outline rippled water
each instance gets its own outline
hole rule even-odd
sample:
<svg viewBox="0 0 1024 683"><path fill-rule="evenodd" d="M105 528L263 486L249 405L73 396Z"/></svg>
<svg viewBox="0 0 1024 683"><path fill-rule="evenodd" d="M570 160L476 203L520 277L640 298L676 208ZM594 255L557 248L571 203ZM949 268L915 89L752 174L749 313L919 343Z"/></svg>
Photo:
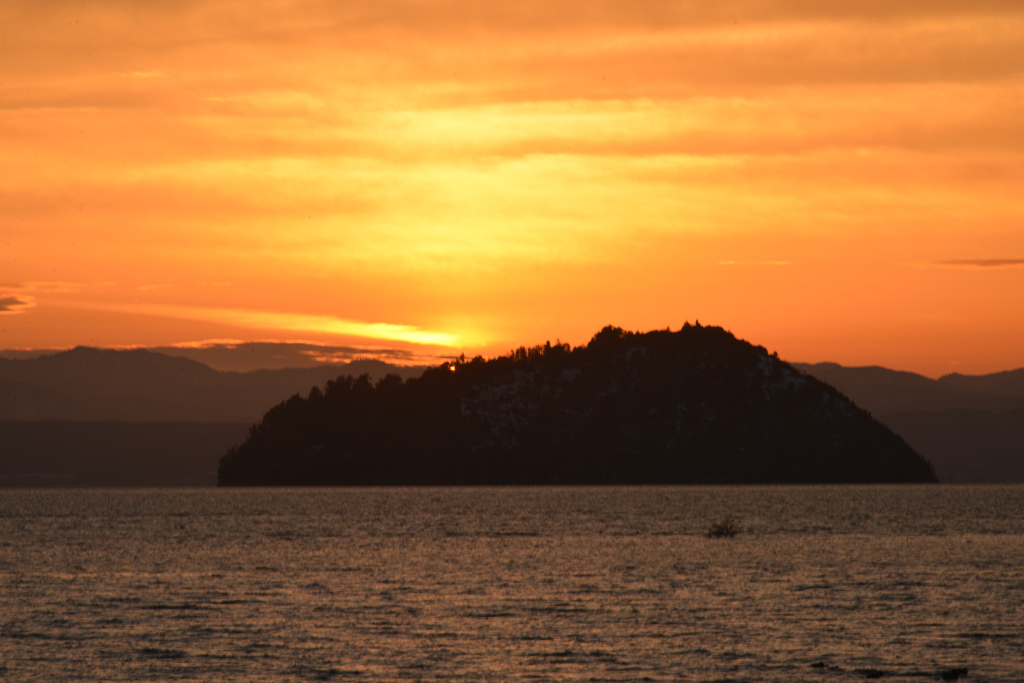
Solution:
<svg viewBox="0 0 1024 683"><path fill-rule="evenodd" d="M129 490L0 490L0 676L10 680L481 681L849 681L876 677L933 680L955 668L968 668L967 680L1024 681L1024 486L937 486L443 489ZM730 514L743 532L731 539L706 539L708 525Z"/></svg>

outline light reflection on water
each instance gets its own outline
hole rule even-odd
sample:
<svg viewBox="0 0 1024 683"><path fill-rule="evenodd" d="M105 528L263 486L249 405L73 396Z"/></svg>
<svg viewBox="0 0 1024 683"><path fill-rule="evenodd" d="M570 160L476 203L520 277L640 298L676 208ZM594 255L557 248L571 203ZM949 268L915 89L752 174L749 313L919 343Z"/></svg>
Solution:
<svg viewBox="0 0 1024 683"><path fill-rule="evenodd" d="M872 671L926 681L953 667L968 667L971 680L1024 681L1024 575L1024 486L816 486L776 487L135 490L0 490L0 676L11 680L498 681L525 680L844 681L865 679ZM740 520L743 533L731 539L707 540L702 532L728 514Z"/></svg>

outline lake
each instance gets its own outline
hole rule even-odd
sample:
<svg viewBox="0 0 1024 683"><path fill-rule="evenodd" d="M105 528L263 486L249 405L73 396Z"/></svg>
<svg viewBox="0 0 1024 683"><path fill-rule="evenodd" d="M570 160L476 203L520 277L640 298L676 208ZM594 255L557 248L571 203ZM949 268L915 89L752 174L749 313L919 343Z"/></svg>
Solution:
<svg viewBox="0 0 1024 683"><path fill-rule="evenodd" d="M1024 485L883 485L696 487L284 489L0 489L0 677L16 681L639 681L767 681L938 680L966 667L968 681L1024 681ZM741 532L733 538L705 539L705 530L726 516L735 519Z"/></svg>

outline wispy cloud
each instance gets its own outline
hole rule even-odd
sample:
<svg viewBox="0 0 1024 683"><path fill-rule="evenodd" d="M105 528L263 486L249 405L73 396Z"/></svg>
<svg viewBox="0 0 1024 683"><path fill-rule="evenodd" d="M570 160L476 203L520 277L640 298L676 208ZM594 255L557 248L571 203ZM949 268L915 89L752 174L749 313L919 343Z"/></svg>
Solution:
<svg viewBox="0 0 1024 683"><path fill-rule="evenodd" d="M163 71L155 70L149 71L134 71L121 74L123 77L142 78L164 78L169 75Z"/></svg>
<svg viewBox="0 0 1024 683"><path fill-rule="evenodd" d="M58 281L29 281L10 287L21 292L29 292L47 294L54 294L75 293L90 286L82 283Z"/></svg>
<svg viewBox="0 0 1024 683"><path fill-rule="evenodd" d="M792 265L792 261L772 261L768 260L750 261L733 261L719 261L717 265L732 266L749 266L753 265L758 266L787 266Z"/></svg>
<svg viewBox="0 0 1024 683"><path fill-rule="evenodd" d="M15 296L0 296L0 315L15 315L23 313L36 305L34 298L22 295Z"/></svg>
<svg viewBox="0 0 1024 683"><path fill-rule="evenodd" d="M408 350L400 349L352 348L336 349L332 347L326 347L322 350L312 349L301 352L319 363L345 363L358 360L379 360L401 365L418 364L436 364L449 357L432 354L418 354Z"/></svg>
<svg viewBox="0 0 1024 683"><path fill-rule="evenodd" d="M1024 259L963 259L961 260L952 260L933 262L926 264L926 267L955 269L1001 269L1024 268Z"/></svg>
<svg viewBox="0 0 1024 683"><path fill-rule="evenodd" d="M253 340L209 339L198 341L179 343L169 347L132 347L137 348L148 348L168 355L188 357L220 370L246 371L263 368L282 368L309 367L326 364L339 365L358 360L376 360L398 365L435 365L451 357L450 349L447 354L432 353L430 348L415 347L406 349L374 345L352 345L338 346L311 341Z"/></svg>
<svg viewBox="0 0 1024 683"><path fill-rule="evenodd" d="M420 345L451 347L462 341L458 335L437 331L423 330L412 325L347 320L331 316L273 312L232 308L213 308L190 306L150 304L96 304L89 307L98 309L216 323L249 329L317 333L337 336L410 343Z"/></svg>
<svg viewBox="0 0 1024 683"><path fill-rule="evenodd" d="M373 345L352 345L340 346L311 341L271 339L244 340L240 339L206 339L176 343L168 346L154 347L143 345L130 345L123 348L152 348L163 351L174 350L206 351L208 352L270 350L279 353L286 351L290 354L313 360L319 363L339 363L370 358L394 361L400 364L431 363L451 357L446 355L424 354L412 349L390 348Z"/></svg>

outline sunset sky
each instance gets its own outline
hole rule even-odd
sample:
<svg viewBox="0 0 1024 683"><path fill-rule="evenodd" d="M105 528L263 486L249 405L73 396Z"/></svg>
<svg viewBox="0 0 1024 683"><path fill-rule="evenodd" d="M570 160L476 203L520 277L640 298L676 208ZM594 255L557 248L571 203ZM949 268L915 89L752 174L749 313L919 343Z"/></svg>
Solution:
<svg viewBox="0 0 1024 683"><path fill-rule="evenodd" d="M1024 366L1024 4L1019 0L618 2L340 1L6 1L0 4L0 349L168 345L220 340L292 340L373 349L402 349L427 357L500 353L549 339L581 344L606 323L637 330L680 326L686 321L719 325L792 361L879 365L928 374L992 372Z"/></svg>

